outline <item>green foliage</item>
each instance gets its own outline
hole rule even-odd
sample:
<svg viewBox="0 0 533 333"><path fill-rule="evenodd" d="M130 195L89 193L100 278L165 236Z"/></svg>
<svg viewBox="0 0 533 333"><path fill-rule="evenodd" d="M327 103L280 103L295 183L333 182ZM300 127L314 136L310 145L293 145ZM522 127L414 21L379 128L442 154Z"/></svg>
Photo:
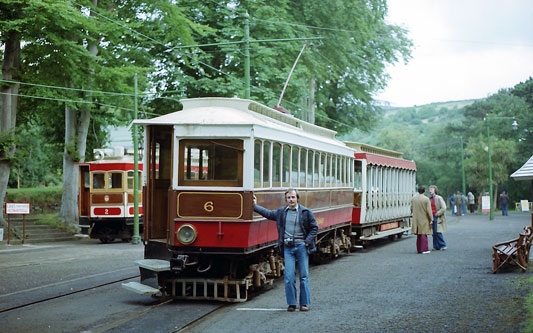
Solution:
<svg viewBox="0 0 533 333"><path fill-rule="evenodd" d="M533 332L533 278L529 278L528 283L530 287L530 291L525 301L525 306L527 314L526 319L524 323L523 330L523 332Z"/></svg>
<svg viewBox="0 0 533 333"><path fill-rule="evenodd" d="M8 189L6 195L5 202L29 202L30 206L34 204L41 206L46 206L55 205L61 201L62 191L62 187L58 186L52 187L28 188L12 189Z"/></svg>

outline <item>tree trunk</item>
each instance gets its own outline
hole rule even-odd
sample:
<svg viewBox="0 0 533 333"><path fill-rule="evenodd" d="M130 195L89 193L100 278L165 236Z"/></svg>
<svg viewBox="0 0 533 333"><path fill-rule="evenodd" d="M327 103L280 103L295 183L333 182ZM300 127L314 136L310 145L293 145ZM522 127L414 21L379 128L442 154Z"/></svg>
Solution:
<svg viewBox="0 0 533 333"><path fill-rule="evenodd" d="M20 83L2 83L0 90L2 93L1 97L0 122L0 224L7 224L3 218L5 197L10 174L11 163L10 158L15 154L15 146L14 141L15 137L16 115L19 89ZM18 75L17 71L20 67L21 37L21 33L14 31L10 31L5 34L6 38L4 45L4 51L2 63L2 80L18 80Z"/></svg>
<svg viewBox="0 0 533 333"><path fill-rule="evenodd" d="M78 154L76 145L77 111L73 108L67 105L65 107L65 144L63 162L63 189L60 213L59 214L59 218L62 223L76 227L78 220L78 180L79 174L78 169L74 164Z"/></svg>
<svg viewBox="0 0 533 333"><path fill-rule="evenodd" d="M78 190L79 168L74 164L77 160L83 162L85 158L87 134L90 122L90 105L84 105L79 108L79 120L77 110L67 105L65 108L65 146L63 164L63 192L59 217L62 222L71 226L73 230L78 230L79 213L78 200ZM98 49L95 43L91 42L86 46L89 53L95 57L98 53ZM98 2L97 0L92 0L92 4L96 7ZM93 98L89 95L84 97L85 100ZM90 16L96 15L92 10ZM90 83L92 78L88 78Z"/></svg>

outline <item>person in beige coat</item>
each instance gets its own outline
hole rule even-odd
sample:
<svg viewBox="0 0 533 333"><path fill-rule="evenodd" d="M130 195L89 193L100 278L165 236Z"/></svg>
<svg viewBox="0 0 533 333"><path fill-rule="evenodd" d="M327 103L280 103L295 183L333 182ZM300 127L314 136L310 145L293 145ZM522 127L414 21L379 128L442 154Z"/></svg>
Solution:
<svg viewBox="0 0 533 333"><path fill-rule="evenodd" d="M447 246L442 233L447 230L447 225L445 217L446 205L444 200L438 193L438 188L434 185L429 186L431 209L432 209L433 223L432 227L433 231L433 250L446 250Z"/></svg>
<svg viewBox="0 0 533 333"><path fill-rule="evenodd" d="M425 186L419 186L418 190L418 194L411 199L411 210L413 217L412 233L417 235L417 252L424 254L430 253L428 246L427 234L433 234L431 225L433 224L433 218L431 208L431 204L429 198L424 195L425 191Z"/></svg>

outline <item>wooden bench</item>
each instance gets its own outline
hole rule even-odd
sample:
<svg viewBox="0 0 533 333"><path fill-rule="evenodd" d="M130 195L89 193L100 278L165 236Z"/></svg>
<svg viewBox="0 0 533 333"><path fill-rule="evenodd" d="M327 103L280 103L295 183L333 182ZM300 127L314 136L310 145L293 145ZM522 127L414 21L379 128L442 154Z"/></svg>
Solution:
<svg viewBox="0 0 533 333"><path fill-rule="evenodd" d="M518 238L509 241L498 243L493 246L493 268L492 266L493 273L495 273L506 264L515 264L521 268L523 272L526 272L529 261L529 256L531 244L533 240L533 228L529 226L524 228L524 231L520 233Z"/></svg>

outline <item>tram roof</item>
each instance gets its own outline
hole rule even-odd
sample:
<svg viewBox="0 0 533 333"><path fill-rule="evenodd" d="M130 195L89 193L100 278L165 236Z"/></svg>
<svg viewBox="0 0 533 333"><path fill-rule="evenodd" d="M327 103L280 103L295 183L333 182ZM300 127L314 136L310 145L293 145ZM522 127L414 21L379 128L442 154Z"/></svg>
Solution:
<svg viewBox="0 0 533 333"><path fill-rule="evenodd" d="M310 133L331 139L335 139L336 132L304 121L296 118L289 114L284 113L251 100L234 98L212 97L180 100L183 105L183 110L150 119L142 119L136 120L132 123L143 125L172 125L176 124L185 125L260 125L268 127L272 127L274 122L277 125L282 124L298 128L305 132Z"/></svg>

